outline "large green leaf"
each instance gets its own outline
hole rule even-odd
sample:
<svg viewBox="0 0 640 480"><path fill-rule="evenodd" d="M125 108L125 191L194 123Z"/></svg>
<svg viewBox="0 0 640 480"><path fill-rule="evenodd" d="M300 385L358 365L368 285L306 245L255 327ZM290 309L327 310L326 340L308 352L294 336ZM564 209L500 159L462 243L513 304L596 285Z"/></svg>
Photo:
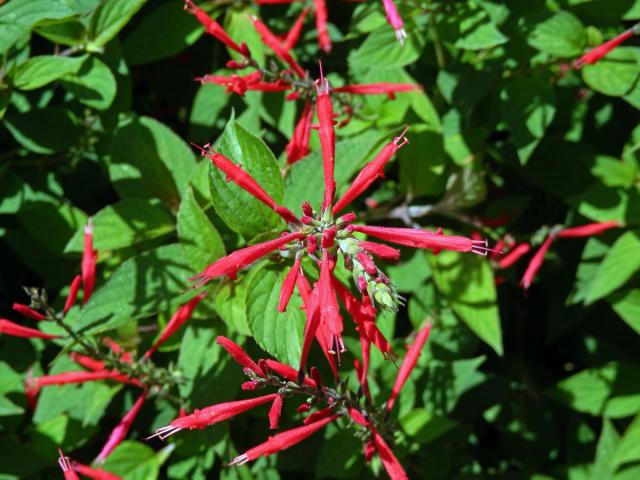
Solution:
<svg viewBox="0 0 640 480"><path fill-rule="evenodd" d="M369 34L363 43L356 50L351 50L348 56L348 61L350 66L357 69L367 69L371 67L380 68L397 68L415 62L420 55L424 45L424 40L419 32L416 30L411 31L409 36L406 40L403 46L396 40L393 29L389 28L379 28Z"/></svg>
<svg viewBox="0 0 640 480"><path fill-rule="evenodd" d="M154 450L146 444L131 440L125 440L113 450L104 463L104 469L119 476L124 480L155 480L159 474L160 464Z"/></svg>
<svg viewBox="0 0 640 480"><path fill-rule="evenodd" d="M489 16L480 8L464 16L458 25L459 30L459 35L455 45L457 48L471 50L482 50L492 48L506 43L508 39L491 20Z"/></svg>
<svg viewBox="0 0 640 480"><path fill-rule="evenodd" d="M67 75L75 73L80 69L86 57L64 57L52 55L41 55L32 57L18 67L13 78L13 82L15 87L22 90L29 90L36 89Z"/></svg>
<svg viewBox="0 0 640 480"><path fill-rule="evenodd" d="M618 47L596 63L592 65L587 65L583 67L582 72L585 83L591 88L606 95L615 96L622 96L629 92L635 85L640 74L638 67L639 49L634 47Z"/></svg>
<svg viewBox="0 0 640 480"><path fill-rule="evenodd" d="M94 246L98 251L119 249L129 247L148 240L160 237L175 230L175 221L167 208L157 202L141 199L125 199L105 207L93 216L94 232ZM65 252L81 252L83 249L84 229L82 228L77 231L65 248Z"/></svg>
<svg viewBox="0 0 640 480"><path fill-rule="evenodd" d="M578 18L570 12L564 11L560 11L538 23L532 30L527 39L529 45L543 52L560 57L574 57L580 55L586 42L586 32L582 24Z"/></svg>
<svg viewBox="0 0 640 480"><path fill-rule="evenodd" d="M301 309L302 302L299 296L295 295L291 298L286 312L280 314L277 310L281 287L286 273L264 268L255 273L247 290L246 304L247 320L255 340L261 348L282 362L298 369L299 365L305 316Z"/></svg>
<svg viewBox="0 0 640 480"><path fill-rule="evenodd" d="M225 247L220 235L205 213L195 199L192 188L188 188L183 197L178 214L178 235L185 257L196 271L201 271L208 265L225 254Z"/></svg>
<svg viewBox="0 0 640 480"><path fill-rule="evenodd" d="M91 46L96 47L102 47L108 43L128 22L135 13L145 4L147 0L105 0L95 11L91 17L90 30Z"/></svg>
<svg viewBox="0 0 640 480"><path fill-rule="evenodd" d="M116 189L123 197L146 198L152 197L159 198L172 209L177 209L182 194L188 184L191 173L195 165L194 155L188 145L166 125L148 117L140 117L118 129L113 139L111 150L111 161L109 167L109 175Z"/></svg>
<svg viewBox="0 0 640 480"><path fill-rule="evenodd" d="M640 269L640 240L634 232L629 231L620 237L613 245L605 257L597 271L594 278L591 283L586 299L586 304L590 304L599 299L604 297L626 283L637 270Z"/></svg>
<svg viewBox="0 0 640 480"><path fill-rule="evenodd" d="M112 103L116 94L117 87L115 78L109 67L96 57L93 56L86 60L78 71L64 77L62 83L65 89L72 93L78 101L99 110L106 110Z"/></svg>
<svg viewBox="0 0 640 480"><path fill-rule="evenodd" d="M186 264L180 246L175 243L154 249L127 260L119 266L103 286L99 288L83 308L79 321L74 326L75 331L89 333L103 332L123 325L133 319L146 317L170 308L174 308L188 300L189 296L181 294L188 285L187 279L194 273Z"/></svg>
<svg viewBox="0 0 640 480"><path fill-rule="evenodd" d="M468 327L500 355L502 355L502 337L495 285L492 271L488 263L485 259L469 253L461 253L444 251L439 254L429 256L432 265L433 277L437 287L448 299L454 312L466 323Z"/></svg>
<svg viewBox="0 0 640 480"><path fill-rule="evenodd" d="M82 132L75 118L70 110L59 106L36 109L23 113L13 113L6 116L3 123L11 133L16 141L29 150L35 153L48 154L65 151L77 143Z"/></svg>
<svg viewBox="0 0 640 480"><path fill-rule="evenodd" d="M215 210L223 221L233 230L247 238L251 238L259 234L282 226L282 221L272 210L237 185L232 181L227 182L226 175L211 164L209 179L211 196ZM274 155L264 143L239 125L236 121L232 120L228 123L222 136L216 144L218 151L236 164L240 164L253 178L277 203L281 203L284 195L283 190L283 182Z"/></svg>

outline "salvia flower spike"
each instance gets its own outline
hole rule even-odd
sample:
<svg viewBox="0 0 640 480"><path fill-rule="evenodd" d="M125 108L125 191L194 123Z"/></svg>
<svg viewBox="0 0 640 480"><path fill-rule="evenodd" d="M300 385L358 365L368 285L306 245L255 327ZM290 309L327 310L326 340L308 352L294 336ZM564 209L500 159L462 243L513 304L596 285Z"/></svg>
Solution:
<svg viewBox="0 0 640 480"><path fill-rule="evenodd" d="M243 454L235 457L229 465L241 465L261 457L270 455L289 448L294 445L304 440L324 427L331 422L338 418L338 415L332 415L307 425L282 432L271 437L265 442L247 451Z"/></svg>

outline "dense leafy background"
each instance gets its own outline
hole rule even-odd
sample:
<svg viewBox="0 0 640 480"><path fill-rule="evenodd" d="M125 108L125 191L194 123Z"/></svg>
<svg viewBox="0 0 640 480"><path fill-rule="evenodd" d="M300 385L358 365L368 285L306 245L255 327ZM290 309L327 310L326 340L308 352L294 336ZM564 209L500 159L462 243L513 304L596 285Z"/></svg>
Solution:
<svg viewBox="0 0 640 480"><path fill-rule="evenodd" d="M311 20L296 55L314 73L320 56L333 84L416 81L426 92L355 99L357 115L338 135L336 174L340 190L380 145L409 123L411 144L401 150L386 177L369 194L381 204L427 206L413 220L426 227L443 226L466 234L479 229L494 242L506 234L539 246L550 227L619 219L626 226L589 239L566 239L553 244L536 282L526 295L517 286L526 261L502 273L489 260L449 253L405 252L402 262L386 270L407 300L407 308L378 320L400 353L406 336L432 314L436 323L426 351L399 401L396 450L412 478L545 478L630 480L640 478L640 313L639 164L640 46L632 39L598 64L576 71L564 67L589 48L616 35L640 19L639 0L460 1L440 0L399 1L410 38L401 48L384 18L381 2L328 2L334 50L326 57L318 49ZM223 93L223 87L197 84L192 78L223 69L228 55L175 0L9 0L0 7L0 262L0 316L17 320L10 303L27 300L20 286L44 286L58 308L79 265L83 225L92 214L99 257L98 292L83 309L73 309L67 320L86 335L107 333L134 351L144 351L176 306L185 302L186 278L226 252L282 226L279 219L199 160L188 144L212 142L256 177L274 197L297 212L303 199L319 203L323 178L316 150L280 178L284 146L292 132L298 106L278 94L249 93L243 98ZM100 383L44 389L34 413L27 410L22 384L28 370L60 372L74 367L53 345L3 336L0 340L0 478L54 478L57 445L87 464L96 455L113 427L136 398L131 389ZM301 447L237 470L223 467L234 454L267 437L264 410L200 432L182 433L172 444L142 443L141 438L176 416L176 408L165 401L149 401L127 440L109 458L105 467L129 480L164 478L342 478L383 476L378 460L367 468L352 433L331 427ZM276 316L274 294L282 280L282 265L259 265L233 284L215 286L186 329L161 350L157 362L178 366L186 379L179 392L195 408L236 397L242 377L213 343L215 335L248 336L247 349L296 364L303 318L295 308ZM202 2L225 26L232 37L246 40L259 62L269 57L246 17L258 7L241 1L221 8ZM397 370L377 355L373 360L372 394L383 402ZM276 31L286 31L301 7L263 6L258 11ZM346 341L351 352L359 352L351 330ZM505 217L507 224L489 228L490 220ZM294 402L287 402L287 417L293 419ZM345 376L352 362L345 357Z"/></svg>

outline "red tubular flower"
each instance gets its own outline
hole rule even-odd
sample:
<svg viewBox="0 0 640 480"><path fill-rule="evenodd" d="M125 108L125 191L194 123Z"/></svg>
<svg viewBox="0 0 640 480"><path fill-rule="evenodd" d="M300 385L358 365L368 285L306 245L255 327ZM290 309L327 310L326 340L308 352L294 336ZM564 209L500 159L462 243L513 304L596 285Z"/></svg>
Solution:
<svg viewBox="0 0 640 480"><path fill-rule="evenodd" d="M98 370L96 371L72 371L38 377L31 379L31 388L39 391L41 387L49 385L59 385L90 382L88 381L109 380L121 383L132 384L138 386L143 386L137 379L136 380L118 372L106 370Z"/></svg>
<svg viewBox="0 0 640 480"><path fill-rule="evenodd" d="M30 307L26 305L18 303L14 303L12 307L14 310L26 317L39 321L46 320L46 316L36 311Z"/></svg>
<svg viewBox="0 0 640 480"><path fill-rule="evenodd" d="M279 301L277 308L279 312L285 312L289 301L295 287L296 281L300 271L302 257L298 256L295 261L293 265L285 278L281 289Z"/></svg>
<svg viewBox="0 0 640 480"><path fill-rule="evenodd" d="M206 75L202 77L197 77L194 79L202 84L208 83L225 86L225 93L233 92L243 97L250 85L252 85L260 81L262 76L261 72L258 71L245 76L233 75L229 77L218 75Z"/></svg>
<svg viewBox="0 0 640 480"><path fill-rule="evenodd" d="M316 108L319 124L318 130L321 146L323 162L325 188L324 193L323 208L329 208L333 201L335 193L336 185L334 177L335 153L335 138L333 114L333 108L329 93L329 81L324 79L321 66L320 64L320 77L316 102Z"/></svg>
<svg viewBox="0 0 640 480"><path fill-rule="evenodd" d="M7 335L25 338L32 338L51 339L62 338L58 335L54 335L45 333L39 330L26 327L20 325L6 319L0 319L0 333L7 334Z"/></svg>
<svg viewBox="0 0 640 480"><path fill-rule="evenodd" d="M110 454L126 437L133 422L139 413L142 406L146 398L147 393L145 390L138 398L130 410L113 430L109 436L107 441L98 455L96 459L97 463L102 464Z"/></svg>
<svg viewBox="0 0 640 480"><path fill-rule="evenodd" d="M312 104L307 100L294 131L293 135L286 147L287 161L290 165L305 157L309 152L309 144L311 127L314 111Z"/></svg>
<svg viewBox="0 0 640 480"><path fill-rule="evenodd" d="M172 435L184 429L203 429L206 427L228 419L252 409L258 406L274 401L280 394L275 393L259 397L245 400L241 400L222 403L206 407L201 410L196 409L193 414L174 419L168 426L157 429L155 434L148 438L158 437L163 440Z"/></svg>
<svg viewBox="0 0 640 480"><path fill-rule="evenodd" d="M264 44L271 48L275 55L290 66L293 71L301 78L305 78L306 74L305 70L295 61L289 51L271 31L264 23L260 21L257 17L253 16L252 21L256 30L259 34Z"/></svg>
<svg viewBox="0 0 640 480"><path fill-rule="evenodd" d="M546 253L555 237L551 234L544 242L539 249L534 255L531 259L523 276L520 284L524 290L528 290L543 262Z"/></svg>
<svg viewBox="0 0 640 480"><path fill-rule="evenodd" d="M372 258L364 251L358 252L356 257L358 261L369 275L376 275L378 270Z"/></svg>
<svg viewBox="0 0 640 480"><path fill-rule="evenodd" d="M199 288L212 279L225 275L234 278L239 270L249 265L273 251L278 249L290 242L300 239L303 235L300 233L289 233L279 238L241 249L221 258L212 264L205 268L203 272L189 279L193 282L197 281L193 288Z"/></svg>
<svg viewBox="0 0 640 480"><path fill-rule="evenodd" d="M257 82L253 84L249 84L247 87L248 90L256 91L269 92L279 92L286 91L291 89L291 85L281 80L278 80L274 82Z"/></svg>
<svg viewBox="0 0 640 480"><path fill-rule="evenodd" d="M498 262L498 264L501 269L505 269L510 267L514 264L521 258L529 252L531 248L528 243L521 243L514 248L502 258Z"/></svg>
<svg viewBox="0 0 640 480"><path fill-rule="evenodd" d="M249 56L249 52L246 44L239 45L233 41L218 22L210 17L208 14L194 4L193 0L185 0L185 10L195 15L196 19L203 25L208 34L210 34L229 48L245 56Z"/></svg>
<svg viewBox="0 0 640 480"><path fill-rule="evenodd" d="M395 31L397 40L400 42L401 46L407 37L406 32L403 27L403 21L393 0L383 0L383 4L385 11L386 16L389 23Z"/></svg>
<svg viewBox="0 0 640 480"><path fill-rule="evenodd" d="M581 226L565 228L561 230L556 234L558 238L570 238L585 237L597 235L609 229L621 227L622 225L616 221L593 223Z"/></svg>
<svg viewBox="0 0 640 480"><path fill-rule="evenodd" d="M594 48L573 62L573 67L577 69L581 68L586 64L594 64L622 43L638 33L640 24L638 24L622 33L614 38Z"/></svg>
<svg viewBox="0 0 640 480"><path fill-rule="evenodd" d="M104 362L85 355L81 354L77 352L69 352L69 356L74 362L83 367L93 371L104 370L105 366Z"/></svg>
<svg viewBox="0 0 640 480"><path fill-rule="evenodd" d="M309 7L305 7L300 14L287 34L283 42L284 49L290 50L294 48L299 40L306 17L309 11Z"/></svg>
<svg viewBox="0 0 640 480"><path fill-rule="evenodd" d="M95 469L88 466L80 463L76 461L72 461L71 466L74 471L86 477L96 480L122 480L122 477L119 476L101 469Z"/></svg>
<svg viewBox="0 0 640 480"><path fill-rule="evenodd" d="M82 281L82 275L77 275L70 284L69 291L64 307L63 312L65 314L70 310L75 303L80 286Z"/></svg>
<svg viewBox="0 0 640 480"><path fill-rule="evenodd" d="M398 261L401 253L400 250L390 247L386 245L368 241L360 241L358 246L373 255L384 260L394 261Z"/></svg>
<svg viewBox="0 0 640 480"><path fill-rule="evenodd" d="M206 296L206 291L196 296L184 305L180 306L176 312L168 322L160 336L148 351L144 354L143 358L148 358L182 326L186 321L190 319L196 307Z"/></svg>
<svg viewBox="0 0 640 480"><path fill-rule="evenodd" d="M485 255L491 250L487 248L485 240L473 240L469 238L460 236L450 236L418 229L351 225L349 225L348 230L362 233L367 235L394 243L413 247L417 248L430 249L437 253L442 250L449 250L461 252L471 252L480 255Z"/></svg>
<svg viewBox="0 0 640 480"><path fill-rule="evenodd" d="M361 194L379 177L383 177L383 171L387 163L393 156L399 148L409 142L404 136L405 131L391 142L384 146L377 156L373 160L363 167L340 200L334 205L333 210L334 216L338 213L345 207Z"/></svg>
<svg viewBox="0 0 640 480"><path fill-rule="evenodd" d="M390 448L379 433L371 426L372 435L372 439L388 475L391 480L408 480L408 477L401 464L395 456Z"/></svg>
<svg viewBox="0 0 640 480"><path fill-rule="evenodd" d="M277 434L271 437L265 442L247 451L243 454L234 458L230 465L241 465L261 457L270 455L286 449L304 440L331 422L338 418L338 415L333 415L311 424L299 427Z"/></svg>
<svg viewBox="0 0 640 480"><path fill-rule="evenodd" d="M391 411L394 405L396 399L400 391L406 382L409 376L417 363L421 351L429 335L431 328L431 323L429 322L419 331L413 343L409 348L404 360L399 370L387 404L387 411Z"/></svg>
<svg viewBox="0 0 640 480"><path fill-rule="evenodd" d="M335 263L331 258L327 250L323 250L323 255L321 263L320 274L318 285L318 295L321 302L318 306L321 324L325 325L331 337L331 343L326 345L329 352L335 354L345 351L342 340L343 322L339 311L333 279L333 270Z"/></svg>
<svg viewBox="0 0 640 480"><path fill-rule="evenodd" d="M283 395L278 394L274 399L268 415L270 425L270 429L278 429L279 425L279 420L282 412L284 397Z"/></svg>
<svg viewBox="0 0 640 480"><path fill-rule="evenodd" d="M297 2L302 0L255 0L256 5L264 5L283 4L289 4Z"/></svg>
<svg viewBox="0 0 640 480"><path fill-rule="evenodd" d="M213 164L227 176L227 181L231 180L254 197L272 209L286 221L290 223L295 223L298 221L296 216L287 208L277 204L271 197L253 178L250 174L224 156L212 150L208 152L204 149L198 147L202 150L203 155L210 159Z"/></svg>
<svg viewBox="0 0 640 480"><path fill-rule="evenodd" d="M328 53L332 47L331 40L329 35L327 26L328 16L326 4L325 0L314 0L316 27L318 34L318 42L321 49Z"/></svg>
<svg viewBox="0 0 640 480"><path fill-rule="evenodd" d="M261 377L264 377L264 372L254 360L237 344L231 340L223 336L217 336L216 343L226 350L239 365L252 371Z"/></svg>
<svg viewBox="0 0 640 480"><path fill-rule="evenodd" d="M297 382L298 378L298 372L294 368L271 359L266 359L265 362L272 371L278 375L288 380L293 382ZM304 377L303 382L306 385L312 388L317 388L316 382L312 379L308 377Z"/></svg>
<svg viewBox="0 0 640 480"><path fill-rule="evenodd" d="M411 92L416 91L422 91L422 87L418 84L385 82L370 84L357 84L338 87L333 87L331 91L361 95L368 95L385 94L392 98L393 98L395 93Z"/></svg>
<svg viewBox="0 0 640 480"><path fill-rule="evenodd" d="M93 248L93 224L90 217L84 230L84 239L83 254L81 266L83 289L83 305L87 302L93 293L95 285L96 267L97 253Z"/></svg>
<svg viewBox="0 0 640 480"><path fill-rule="evenodd" d="M79 478L75 471L72 468L68 457L65 457L61 449L58 449L59 455L58 463L60 467L64 474L65 480L79 480Z"/></svg>
<svg viewBox="0 0 640 480"><path fill-rule="evenodd" d="M306 425L312 424L318 422L318 421L328 417L333 413L335 407L332 406L325 408L312 413L303 420L303 424Z"/></svg>
<svg viewBox="0 0 640 480"><path fill-rule="evenodd" d="M298 381L303 378L307 359L313 340L316 336L320 322L320 315L317 307L318 301L318 291L315 287L312 292L306 279L301 273L297 278L297 284L298 290L303 300L306 317L305 327L301 351L300 364L296 379ZM323 342L319 342L323 346Z"/></svg>

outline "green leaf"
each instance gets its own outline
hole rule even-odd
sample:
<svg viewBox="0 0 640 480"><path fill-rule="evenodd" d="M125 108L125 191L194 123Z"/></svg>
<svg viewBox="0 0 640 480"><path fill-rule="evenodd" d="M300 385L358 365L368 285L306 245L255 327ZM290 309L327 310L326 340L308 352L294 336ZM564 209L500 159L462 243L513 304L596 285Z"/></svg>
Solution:
<svg viewBox="0 0 640 480"><path fill-rule="evenodd" d="M322 157L320 151L315 151L292 166L285 179L285 205L294 212L299 211L301 205L304 201L308 201L319 208L322 199L324 188L324 176L322 166ZM338 196L345 188L352 176L361 169L381 138L387 138L391 139L389 135L382 135L379 131L369 130L364 134L344 140L336 142L335 174Z"/></svg>
<svg viewBox="0 0 640 480"><path fill-rule="evenodd" d="M247 290L246 306L247 320L256 342L264 350L282 362L295 368L299 366L305 317L301 309L302 302L299 296L295 295L291 298L286 312L280 313L277 309L281 288L286 272L279 272L265 268L255 273Z"/></svg>
<svg viewBox="0 0 640 480"><path fill-rule="evenodd" d="M251 282L253 277L257 272L258 266L253 266L248 274L243 276L238 281L230 282L224 282L217 291L215 302L215 306L216 312L229 327L242 335L251 336L252 334L247 321L246 306L247 287Z"/></svg>
<svg viewBox="0 0 640 480"><path fill-rule="evenodd" d="M348 479L358 478L364 464L359 450L361 449L360 441L349 431L345 429L341 429L332 425L327 427L326 439L323 442L317 454L316 466L317 478Z"/></svg>
<svg viewBox="0 0 640 480"><path fill-rule="evenodd" d="M416 61L419 57L424 46L424 40L416 30L411 30L408 37L402 46L395 37L394 29L388 28L379 28L369 34L363 43L356 50L351 50L348 56L348 62L351 67L364 70L371 67L380 68L391 69L407 65Z"/></svg>
<svg viewBox="0 0 640 480"><path fill-rule="evenodd" d="M191 173L195 166L194 155L186 143L167 126L149 117L141 117L116 130L111 147L111 161L109 165L109 174L115 188L123 197L146 198L152 197L159 198L167 205L174 209L179 205L180 199L189 181Z"/></svg>
<svg viewBox="0 0 640 480"><path fill-rule="evenodd" d="M109 68L101 61L97 57L92 56L83 64L79 71L72 75L65 76L62 80L62 84L65 89L74 95L77 100L84 104L99 110L105 110L111 105L115 97L117 88L115 77Z"/></svg>
<svg viewBox="0 0 640 480"><path fill-rule="evenodd" d="M224 28L231 38L246 43L253 58L261 65L265 64L265 52L266 48L254 26L251 20L251 16L256 14L255 10L248 8L243 9L226 9L226 15L224 21ZM233 50L227 49L231 57L236 60L241 60L241 55ZM222 19L218 20L222 23Z"/></svg>
<svg viewBox="0 0 640 480"><path fill-rule="evenodd" d="M591 283L585 302L588 305L607 295L626 283L637 270L640 269L640 240L634 232L629 231L620 237L613 245L607 254L597 271L595 277Z"/></svg>
<svg viewBox="0 0 640 480"><path fill-rule="evenodd" d="M77 72L86 58L85 56L72 58L52 55L33 56L18 67L13 78L13 82L15 87L22 90L30 90L39 88L64 76L70 74Z"/></svg>
<svg viewBox="0 0 640 480"><path fill-rule="evenodd" d="M435 414L432 412L423 408L419 408L410 411L399 419L400 424L405 432L410 436L414 438L421 443L426 443L431 442L447 432L456 426L457 422L448 418L448 417Z"/></svg>
<svg viewBox="0 0 640 480"><path fill-rule="evenodd" d="M119 476L124 480L154 480L158 478L160 466L154 450L147 445L136 441L126 440L119 445L114 450L107 458L104 464L104 469Z"/></svg>
<svg viewBox="0 0 640 480"><path fill-rule="evenodd" d="M185 49L197 41L202 34L203 28L194 15L187 14L184 10L181 2L171 2L169 3L161 4L143 16L141 20L125 38L123 42L123 52L128 65L133 66L146 64L169 57Z"/></svg>
<svg viewBox="0 0 640 480"><path fill-rule="evenodd" d="M455 46L460 49L475 50L482 50L492 48L506 43L508 39L497 27L483 10L479 9L472 13L470 12L464 16L458 26L460 30Z"/></svg>
<svg viewBox="0 0 640 480"><path fill-rule="evenodd" d="M638 66L638 47L619 47L612 51L605 57L593 65L585 65L582 69L583 78L586 84L592 89L609 96L622 96L631 91L639 77L640 73Z"/></svg>
<svg viewBox="0 0 640 480"><path fill-rule="evenodd" d="M178 237L182 246L182 250L190 265L197 271L201 271L215 260L225 255L225 249L223 241L218 232L205 213L198 204L191 188L187 188L182 200L177 219Z"/></svg>
<svg viewBox="0 0 640 480"><path fill-rule="evenodd" d="M517 152L521 163L525 164L544 135L547 128L552 122L556 112L554 91L548 87L548 79L542 76L515 78L509 81L500 93L501 107L503 118L509 129L517 148Z"/></svg>
<svg viewBox="0 0 640 480"><path fill-rule="evenodd" d="M604 155L600 155L596 157L596 165L590 170L593 174L601 179L606 186L615 187L619 186L627 188L632 186L638 173L638 166L632 156L623 156L622 160L617 158Z"/></svg>
<svg viewBox="0 0 640 480"><path fill-rule="evenodd" d="M608 300L616 313L634 330L640 335L640 289L633 289L627 291L614 294Z"/></svg>
<svg viewBox="0 0 640 480"><path fill-rule="evenodd" d="M81 46L86 37L86 28L84 24L79 21L72 20L66 22L57 24L45 25L36 28L35 32L52 42L63 45L72 46Z"/></svg>
<svg viewBox="0 0 640 480"><path fill-rule="evenodd" d="M421 124L412 127L409 133L410 143L401 148L396 154L400 165L400 177L411 193L416 196L427 195L433 195L441 186L441 182L447 160L442 135Z"/></svg>
<svg viewBox="0 0 640 480"><path fill-rule="evenodd" d="M73 325L75 332L96 333L116 328L134 319L147 317L161 311L173 309L189 300L192 295L180 295L188 285L187 280L194 272L187 266L179 245L173 244L154 249L127 260L121 264L102 287L97 290L82 310L79 322Z"/></svg>
<svg viewBox="0 0 640 480"><path fill-rule="evenodd" d="M194 99L189 120L190 126L189 137L197 141L207 142L211 139L214 129L212 128L216 123L221 113L229 102L231 97L227 94L223 94L224 87L217 85L208 83L199 86Z"/></svg>
<svg viewBox="0 0 640 480"><path fill-rule="evenodd" d="M606 416L612 418L624 418L637 413L640 408L640 394L637 389L637 379L640 374L640 368L632 364L621 362L610 362L598 368L586 369L558 383L553 390L548 392L550 396L576 411L597 416Z"/></svg>
<svg viewBox="0 0 640 480"><path fill-rule="evenodd" d="M146 2L146 0L106 0L95 10L91 18L89 33L91 40L91 46L101 47L107 44L111 39L115 37L122 28L128 23L131 18Z"/></svg>
<svg viewBox="0 0 640 480"><path fill-rule="evenodd" d="M582 52L587 39L584 27L579 19L571 13L566 11L560 11L537 24L527 38L527 43L534 48L546 53L559 57L574 57L579 56Z"/></svg>
<svg viewBox="0 0 640 480"><path fill-rule="evenodd" d="M435 283L437 287L448 299L454 312L462 319L473 332L495 350L497 354L502 355L502 338L500 322L494 279L490 266L486 260L470 253L463 253L444 251L437 255L429 255Z"/></svg>
<svg viewBox="0 0 640 480"><path fill-rule="evenodd" d="M168 209L157 202L140 199L125 199L103 208L93 216L94 232L94 248L100 251L113 250L129 247L156 238L166 235L175 229L174 220ZM78 229L65 248L65 252L83 252L84 228Z"/></svg>
<svg viewBox="0 0 640 480"><path fill-rule="evenodd" d="M278 228L282 225L281 219L268 207L237 185L232 181L227 182L225 175L211 163L209 176L211 196L215 210L220 217L231 229L247 238L251 238L261 233ZM223 134L216 144L217 151L235 163L240 165L277 203L281 203L284 195L283 190L283 182L274 155L262 141L243 128L236 121L231 120L227 125Z"/></svg>
<svg viewBox="0 0 640 480"><path fill-rule="evenodd" d="M640 460L640 414L638 414L633 421L627 428L619 442L611 460L614 467L617 467L628 462L635 462Z"/></svg>
<svg viewBox="0 0 640 480"><path fill-rule="evenodd" d="M62 107L48 107L44 109L36 109L23 113L13 113L5 117L4 124L11 133L16 141L29 150L35 153L46 154L52 154L65 151L77 143L82 134L75 118L69 109Z"/></svg>

